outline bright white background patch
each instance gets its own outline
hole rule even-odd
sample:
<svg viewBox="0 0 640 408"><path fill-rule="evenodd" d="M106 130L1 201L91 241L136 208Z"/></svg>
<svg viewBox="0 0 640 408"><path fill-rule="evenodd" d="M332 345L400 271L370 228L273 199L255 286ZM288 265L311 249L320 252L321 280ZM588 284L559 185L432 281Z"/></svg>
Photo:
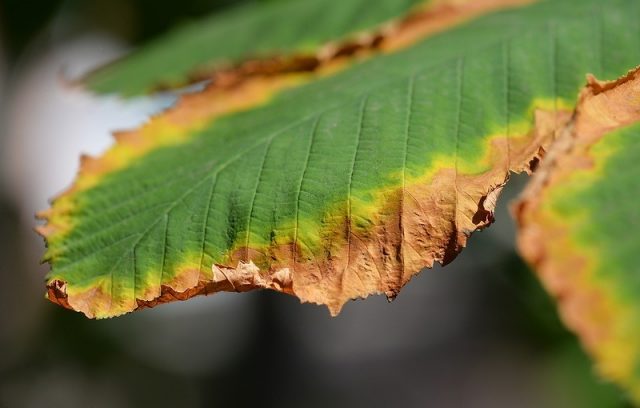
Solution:
<svg viewBox="0 0 640 408"><path fill-rule="evenodd" d="M77 170L81 153L97 155L114 142L110 135L113 130L125 129L136 127L152 114L171 103L173 98L165 97L151 99L147 98L125 101L113 96L99 97L82 88L65 83L64 77L75 78L89 69L113 59L123 53L123 47L107 37L96 35L87 35L53 48L32 58L26 58L15 70L15 74L6 87L6 117L4 121L5 143L0 153L5 181L15 197L19 199L26 220L31 220L34 212L48 207L47 200L70 185Z"/></svg>

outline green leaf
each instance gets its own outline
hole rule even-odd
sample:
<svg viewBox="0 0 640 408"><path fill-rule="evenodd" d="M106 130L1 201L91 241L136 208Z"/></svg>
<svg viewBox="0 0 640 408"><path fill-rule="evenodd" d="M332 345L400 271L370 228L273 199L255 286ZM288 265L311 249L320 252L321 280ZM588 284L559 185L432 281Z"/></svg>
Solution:
<svg viewBox="0 0 640 408"><path fill-rule="evenodd" d="M299 0L258 2L237 7L225 12L215 14L201 21L193 22L159 38L132 55L93 73L86 80L90 88L101 93L117 92L127 96L137 95L161 88L183 86L192 79L204 79L209 72L225 66L232 66L245 60L295 56L314 57L320 46L330 41L347 40L357 41L360 34L378 27L382 24L403 17L411 10L428 2L428 0L392 0L376 1L373 5L370 0Z"/></svg>
<svg viewBox="0 0 640 408"><path fill-rule="evenodd" d="M640 142L640 71L636 69L618 81L602 83L592 79L589 86L583 93L575 116L552 147L548 157L533 179L517 208L517 214L521 225L519 245L523 254L535 268L548 290L557 297L563 319L567 325L579 335L586 349L592 354L602 375L614 380L628 389L636 401L640 401L640 305L638 298L640 288L638 257L638 238L635 229L639 214L636 199L640 193L638 185Z"/></svg>
<svg viewBox="0 0 640 408"><path fill-rule="evenodd" d="M528 171L549 144L557 128L567 122L587 72L615 79L640 59L638 39L640 0L616 0L605 3L595 0L551 0L521 9L501 11L420 41L403 50L358 62L329 65L312 74L250 80L233 90L210 89L183 98L179 105L138 130L117 135L118 143L100 159L85 158L77 182L42 215L49 222L39 230L48 238L48 298L92 317L110 317L163 302L216 292L268 288L296 295L303 301L326 304L334 314L350 299L381 292L392 298L423 267L452 260L465 245L470 234L492 223L495 202L511 171Z"/></svg>

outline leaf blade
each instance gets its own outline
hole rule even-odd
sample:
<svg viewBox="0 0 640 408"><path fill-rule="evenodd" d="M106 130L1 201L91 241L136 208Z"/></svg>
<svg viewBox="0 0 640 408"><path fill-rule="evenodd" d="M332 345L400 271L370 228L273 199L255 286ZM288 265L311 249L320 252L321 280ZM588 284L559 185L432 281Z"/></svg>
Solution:
<svg viewBox="0 0 640 408"><path fill-rule="evenodd" d="M550 155L523 195L516 211L521 228L519 234L520 251L535 269L550 293L557 297L563 320L580 338L585 347L594 358L600 373L627 389L635 400L640 399L639 352L637 343L640 312L636 298L637 284L633 274L638 270L633 259L637 242L629 224L638 216L631 199L638 190L633 178L638 150L640 78L637 69L617 81L603 83L591 78L589 86L583 93L575 118L552 148ZM618 236L624 230L628 240L622 243Z"/></svg>

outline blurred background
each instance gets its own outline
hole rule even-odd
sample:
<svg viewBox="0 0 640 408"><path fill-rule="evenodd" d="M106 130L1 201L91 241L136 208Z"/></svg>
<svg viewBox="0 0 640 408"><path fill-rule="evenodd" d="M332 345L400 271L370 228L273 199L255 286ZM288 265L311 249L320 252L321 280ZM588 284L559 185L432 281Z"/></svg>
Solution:
<svg viewBox="0 0 640 408"><path fill-rule="evenodd" d="M348 304L340 316L332 319L325 308L301 304L293 298L269 292L214 295L171 304L106 321L92 321L44 300L45 265L38 264L45 245L33 231L35 211L47 208L47 199L69 185L76 171L79 153L98 154L111 144L110 131L134 127L175 100L171 95L123 101L115 97L98 97L64 82L135 48L139 44L183 22L239 4L235 0L182 0L178 3L155 0L0 0L0 408L29 407L211 407L215 406L342 407L625 407L630 405L616 388L598 379L575 337L564 329L549 298L514 251L515 229L506 204L517 195L527 177L516 176L501 200L495 226L472 237L468 249L449 267L424 271L408 285L393 304L378 296Z"/></svg>

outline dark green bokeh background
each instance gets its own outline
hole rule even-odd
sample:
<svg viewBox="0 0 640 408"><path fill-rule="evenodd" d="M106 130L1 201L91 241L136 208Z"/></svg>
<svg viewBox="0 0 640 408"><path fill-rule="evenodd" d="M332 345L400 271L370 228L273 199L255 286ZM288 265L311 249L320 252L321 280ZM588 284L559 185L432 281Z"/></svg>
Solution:
<svg viewBox="0 0 640 408"><path fill-rule="evenodd" d="M235 4L261 0L182 0L178 2L151 0L43 0L26 1L21 0L3 0L0 4L0 25L6 41L6 50L11 57L17 57L52 18L62 9L82 16L83 25L96 29L108 31L120 36L133 43L143 42L181 22L212 12L218 11Z"/></svg>
<svg viewBox="0 0 640 408"><path fill-rule="evenodd" d="M361 406L454 407L628 407L620 391L598 380L574 336L562 328L552 302L514 251L514 228L505 204L518 193L526 178L519 176L504 194L494 227L473 237L467 250L449 267L425 271L411 282L395 303L389 305L380 297L348 304L340 317L332 320L324 308L300 304L293 298L266 292L240 295L224 294L144 311L108 321L92 321L43 300L43 278L46 268L37 266L41 245L31 230L35 222L24 216L26 204L0 183L0 407L151 407L268 406L291 407ZM71 39L88 31L104 33L135 45L189 19L234 5L232 0L184 0L177 2L145 0L47 1L0 0L0 52L5 63L4 88L0 88L0 117L9 122L13 82L24 65L25 56L44 52L54 19L70 22L63 38ZM0 149L18 135L0 131ZM56 161L54 156L47 162L32 165L55 169Z"/></svg>

